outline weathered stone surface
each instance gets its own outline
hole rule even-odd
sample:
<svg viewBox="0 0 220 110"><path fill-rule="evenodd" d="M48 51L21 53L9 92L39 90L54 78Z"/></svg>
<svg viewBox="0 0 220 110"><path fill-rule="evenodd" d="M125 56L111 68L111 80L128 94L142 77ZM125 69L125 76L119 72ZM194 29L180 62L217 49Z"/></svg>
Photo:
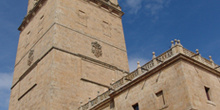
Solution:
<svg viewBox="0 0 220 110"><path fill-rule="evenodd" d="M164 67L159 67L157 72L150 71L149 75L146 78L144 75L133 80L129 83L125 84L126 85L120 87L114 91L110 94L111 98L107 98L107 103L104 101L99 102L98 105L94 105L91 110L96 110L100 108L110 109L110 99L114 101L115 105L113 110L134 110L132 106L138 103L140 110L161 110L165 109L172 110L216 110L220 109L218 105L219 105L220 101L218 97L220 96L219 90L220 90L219 83L220 85L219 76L219 71L217 76L214 70L211 71L207 69L205 69L207 65L203 66L186 60L181 60L180 56L176 61L169 65ZM210 101L207 97L205 87L209 88L209 93ZM163 97L158 97L157 93L163 90ZM164 65L165 65L169 62L165 62Z"/></svg>
<svg viewBox="0 0 220 110"><path fill-rule="evenodd" d="M32 16L30 20L27 18L22 22L27 22L21 30L18 46L14 72L13 83L10 101L9 110L76 110L80 106L80 102L87 102L89 98L93 98L97 96L98 91L102 93L108 90L113 79L118 80L124 75L123 71L129 71L128 67L128 63L124 37L121 20L120 16L110 13L109 10L104 9L83 0L48 0L43 4L38 5L39 10L37 12L33 12L34 3L39 1L33 0L29 0L28 14ZM98 42L102 47L102 54L98 58L92 51L92 42ZM103 28L104 22L107 23L107 27L104 32ZM31 50L35 51L30 54ZM109 34L105 35L107 31Z"/></svg>
<svg viewBox="0 0 220 110"><path fill-rule="evenodd" d="M36 12L33 11L34 3L42 0L29 0L28 11L31 17L24 20L21 26L22 27L18 46L10 101L9 110L88 110L133 110L133 107L137 102L140 110L161 110L165 109L170 110L220 110L220 97L220 72L217 64L214 64L213 59L208 60L195 53L183 48L179 40L172 41L172 45L170 49L157 57L154 51L152 60L142 66L138 65L137 70L125 76L125 72L129 72L128 65L127 54L121 20L121 16L122 12L115 12L120 10L117 0L45 0L45 4L35 5L40 9ZM86 105L80 105L80 102Z"/></svg>

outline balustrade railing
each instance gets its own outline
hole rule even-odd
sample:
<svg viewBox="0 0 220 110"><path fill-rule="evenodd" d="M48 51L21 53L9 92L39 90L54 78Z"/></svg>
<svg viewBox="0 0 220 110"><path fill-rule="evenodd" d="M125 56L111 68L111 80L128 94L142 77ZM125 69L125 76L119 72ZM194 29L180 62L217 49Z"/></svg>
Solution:
<svg viewBox="0 0 220 110"><path fill-rule="evenodd" d="M188 56L191 57L195 58L194 59L199 61L200 60L199 57L201 58L201 62L207 65L211 66L215 66L216 64L213 65L213 62L203 57L199 56L199 53L198 56L196 56L197 54L191 51L184 48L183 49L183 53Z"/></svg>
<svg viewBox="0 0 220 110"><path fill-rule="evenodd" d="M110 90L109 90L105 92L98 97L100 97L100 101L102 101L108 98L109 98Z"/></svg>
<svg viewBox="0 0 220 110"><path fill-rule="evenodd" d="M102 94L98 96L94 99L90 101L84 105L79 108L78 110L87 110L91 107L99 103L99 102L103 102L102 101L109 98L110 90L107 91Z"/></svg>
<svg viewBox="0 0 220 110"><path fill-rule="evenodd" d="M98 97L94 98L96 99L91 100L91 106L93 106L98 103Z"/></svg>
<svg viewBox="0 0 220 110"><path fill-rule="evenodd" d="M202 62L210 66L213 66L211 61L205 58L201 57Z"/></svg>
<svg viewBox="0 0 220 110"><path fill-rule="evenodd" d="M89 108L89 102L84 105L80 107L82 108L79 108L79 110L88 110Z"/></svg>
<svg viewBox="0 0 220 110"><path fill-rule="evenodd" d="M136 70L134 71L126 76L125 75L125 80L129 80L129 81L133 80L137 75L138 77L138 70Z"/></svg>
<svg viewBox="0 0 220 110"><path fill-rule="evenodd" d="M168 59L175 55L175 50L174 52L172 48L171 49L165 52L147 63L142 66L141 69L145 71L148 71ZM129 74L125 76L111 85L114 90L117 90L115 89L119 88L127 82L131 81L135 78L141 74L143 74L143 72L141 73L138 72L138 69L135 70ZM193 52L182 47L180 47L184 50L181 53L205 64L213 67L218 67L218 65L213 63L213 62L200 56L200 55ZM87 103L84 105L80 107L82 108L78 110L86 110L90 108L90 106L93 106L99 103L108 98L109 98L110 90L109 90L94 99L88 103ZM197 53L199 53L198 51Z"/></svg>
<svg viewBox="0 0 220 110"><path fill-rule="evenodd" d="M142 69L148 70L154 67L155 64L154 63L152 59L151 61L150 61L141 67L144 68Z"/></svg>
<svg viewBox="0 0 220 110"><path fill-rule="evenodd" d="M117 81L113 84L112 85L112 86L114 89L119 87L124 84L124 82L123 78Z"/></svg>
<svg viewBox="0 0 220 110"><path fill-rule="evenodd" d="M184 48L183 49L183 53L188 56L191 57L197 54L193 52Z"/></svg>
<svg viewBox="0 0 220 110"><path fill-rule="evenodd" d="M156 62L160 63L160 61L163 61L171 57L172 55L173 57L173 53L171 48L170 50L167 51L155 58L159 61Z"/></svg>

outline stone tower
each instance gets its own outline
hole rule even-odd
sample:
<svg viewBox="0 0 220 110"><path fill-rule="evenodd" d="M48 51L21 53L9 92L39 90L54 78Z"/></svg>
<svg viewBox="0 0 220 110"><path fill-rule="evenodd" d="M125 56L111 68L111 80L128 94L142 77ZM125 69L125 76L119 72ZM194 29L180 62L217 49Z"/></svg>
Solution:
<svg viewBox="0 0 220 110"><path fill-rule="evenodd" d="M99 92L102 93L108 90L113 79L116 81L126 74L129 70L125 43L121 19L123 13L118 4L117 0L29 0L28 7L28 12L19 28L20 32L20 36L18 45L14 71L13 84L12 84L9 110L75 110L80 106L80 102L87 102L91 98L96 97Z"/></svg>

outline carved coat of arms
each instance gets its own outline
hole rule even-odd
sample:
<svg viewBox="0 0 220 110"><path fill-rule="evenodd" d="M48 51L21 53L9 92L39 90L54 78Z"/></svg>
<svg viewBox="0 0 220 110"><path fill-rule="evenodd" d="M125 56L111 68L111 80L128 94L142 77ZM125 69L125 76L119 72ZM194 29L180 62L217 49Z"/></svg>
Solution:
<svg viewBox="0 0 220 110"><path fill-rule="evenodd" d="M97 58L102 56L102 47L99 43L98 45L98 42L93 42L91 43L92 45L92 52Z"/></svg>
<svg viewBox="0 0 220 110"><path fill-rule="evenodd" d="M28 62L26 63L30 66L32 63L34 59L34 50L30 50L28 57Z"/></svg>

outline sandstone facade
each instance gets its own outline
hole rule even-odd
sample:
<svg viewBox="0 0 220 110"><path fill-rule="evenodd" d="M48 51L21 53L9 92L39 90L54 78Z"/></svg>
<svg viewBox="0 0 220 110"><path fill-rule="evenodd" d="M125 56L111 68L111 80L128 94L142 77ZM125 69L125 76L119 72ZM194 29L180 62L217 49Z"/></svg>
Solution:
<svg viewBox="0 0 220 110"><path fill-rule="evenodd" d="M80 101L85 102L89 101L89 97L92 98L96 97L97 91L104 92L108 90L112 81L112 79L117 80L129 72L128 65L127 55L124 37L121 20L123 13L115 0L111 1L97 1L75 0L29 0L28 12L27 15L19 28L21 32L17 52L10 102L9 110L44 110L52 110L54 109L67 110L71 109L76 110L80 105Z"/></svg>
<svg viewBox="0 0 220 110"><path fill-rule="evenodd" d="M156 57L154 52L153 55L153 59L144 65L142 66L138 65L137 70L134 71L112 84L112 88L108 91L103 94L99 95L94 99L83 105L78 108L78 110L165 110L163 109L170 110L219 110L220 99L218 98L220 95L219 91L220 89L220 70L218 65L216 65L212 59L208 60L200 56L199 52L195 53L183 48L179 41L176 41L176 45L172 44L172 47L166 52Z"/></svg>
<svg viewBox="0 0 220 110"><path fill-rule="evenodd" d="M208 60L202 57L197 50L195 53L188 50L183 47L178 40L175 40L169 50L157 57L153 52L153 59L141 67L138 62L137 69L129 74L127 55L122 25L121 18L123 13L118 5L118 0L29 0L28 7L28 12L19 29L21 31L18 46L10 101L9 110L104 110L161 110L165 109L170 110L220 110L220 92L220 68L211 58Z"/></svg>

